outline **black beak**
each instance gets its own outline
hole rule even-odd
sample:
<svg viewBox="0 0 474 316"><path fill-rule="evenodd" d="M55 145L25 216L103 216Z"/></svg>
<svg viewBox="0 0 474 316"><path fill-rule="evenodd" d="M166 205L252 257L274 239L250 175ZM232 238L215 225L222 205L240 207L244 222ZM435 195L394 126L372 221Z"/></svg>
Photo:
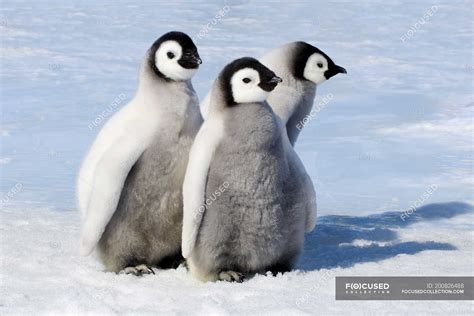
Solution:
<svg viewBox="0 0 474 316"><path fill-rule="evenodd" d="M336 65L331 65L328 70L324 73L324 75L326 79L329 79L334 76L340 73L342 73L347 74L347 73L346 69L340 66Z"/></svg>
<svg viewBox="0 0 474 316"><path fill-rule="evenodd" d="M335 65L337 73L340 73L347 74L347 73L346 69L340 66L336 65L336 67Z"/></svg>
<svg viewBox="0 0 474 316"><path fill-rule="evenodd" d="M271 92L277 85L277 84L282 82L283 80L279 77L275 75L274 76L259 83L259 86L264 90L268 92Z"/></svg>
<svg viewBox="0 0 474 316"><path fill-rule="evenodd" d="M277 84L282 82L283 81L282 78L278 77L279 76L275 76L271 78L268 82L269 83L273 83L271 84L275 83Z"/></svg>
<svg viewBox="0 0 474 316"><path fill-rule="evenodd" d="M194 62L196 62L198 65L202 64L202 60L201 59L198 55L194 55L192 58ZM345 73L345 70L344 71Z"/></svg>
<svg viewBox="0 0 474 316"><path fill-rule="evenodd" d="M198 68L201 63L202 65L202 61L200 57L197 52L194 53L184 54L178 62L183 68L189 69L193 69Z"/></svg>

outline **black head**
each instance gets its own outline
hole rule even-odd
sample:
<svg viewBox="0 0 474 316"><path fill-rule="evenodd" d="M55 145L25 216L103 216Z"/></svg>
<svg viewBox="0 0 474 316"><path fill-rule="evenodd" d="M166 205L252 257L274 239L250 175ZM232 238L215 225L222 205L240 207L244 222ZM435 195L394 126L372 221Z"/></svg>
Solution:
<svg viewBox="0 0 474 316"><path fill-rule="evenodd" d="M269 93L273 90L282 79L276 76L275 73L266 67L254 58L249 57L245 57L233 61L224 68L219 75L221 86L225 99L227 105L232 106L241 103L247 103L262 102L267 98Z"/></svg>
<svg viewBox="0 0 474 316"><path fill-rule="evenodd" d="M183 32L170 32L165 34L155 41L149 50L148 55L148 64L159 77L171 81L182 81L191 79L202 62L200 58L196 47L191 38Z"/></svg>
<svg viewBox="0 0 474 316"><path fill-rule="evenodd" d="M328 55L317 48L305 42L296 42L294 55L292 63L293 63L293 74L297 79L308 80L316 84L321 83L339 73L347 73L345 69L335 64Z"/></svg>

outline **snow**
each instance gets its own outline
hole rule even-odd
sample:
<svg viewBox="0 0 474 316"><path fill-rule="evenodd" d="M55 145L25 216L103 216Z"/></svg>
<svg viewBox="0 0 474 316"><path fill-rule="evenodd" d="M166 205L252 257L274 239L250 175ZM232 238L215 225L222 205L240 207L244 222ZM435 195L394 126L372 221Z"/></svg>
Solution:
<svg viewBox="0 0 474 316"><path fill-rule="evenodd" d="M202 283L192 278L183 266L173 270L154 270L156 274L141 277L105 272L98 261L78 256L77 249L79 234L77 212L46 209L8 209L1 212L0 230L3 234L0 301L0 314L135 314L205 315L258 314L264 315L367 314L381 315L387 313L422 315L430 313L465 314L472 312L473 302L467 301L335 301L335 276L393 276L472 275L474 210L472 206L460 202L423 206L404 222L399 219L400 213L392 212L366 216L323 216L318 219L317 230L307 237L304 254L296 271L276 276L259 275L241 284L221 282L213 283Z"/></svg>
<svg viewBox="0 0 474 316"><path fill-rule="evenodd" d="M423 302L383 301L347 302L334 300L334 276L352 275L473 275L473 209L465 203L474 203L473 146L473 116L472 1L429 1L405 2L397 0L335 1L256 2L241 0L224 4L212 1L187 3L177 1L132 3L128 1L20 1L3 1L0 10L0 97L1 103L0 152L0 237L1 245L0 314L220 314L312 315L317 314L416 314L441 313L473 314L471 302L439 301ZM306 126L299 138L296 148L314 182L319 204L317 230L309 235L298 271L274 277L258 276L242 284L201 284L188 276L185 269L155 271L156 275L139 278L105 273L97 259L78 257L79 217L74 205L74 182L81 160L106 118L130 100L136 88L139 63L146 50L157 37L170 30L182 30L194 38L204 63L193 81L199 96L204 97L219 70L230 60L247 55L259 57L269 49L289 41L305 40L318 46L349 72L338 76L318 87L316 103L331 93L332 98ZM432 16L413 33L408 32L433 6L437 7ZM402 220L399 215L414 205L427 207ZM213 18L227 5L225 15L212 25ZM427 190L434 185L438 188L428 195Z"/></svg>

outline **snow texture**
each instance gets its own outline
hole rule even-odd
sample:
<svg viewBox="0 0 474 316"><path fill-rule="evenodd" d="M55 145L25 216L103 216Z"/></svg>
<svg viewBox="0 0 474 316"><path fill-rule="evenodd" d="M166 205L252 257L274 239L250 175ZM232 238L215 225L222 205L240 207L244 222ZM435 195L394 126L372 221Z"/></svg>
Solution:
<svg viewBox="0 0 474 316"><path fill-rule="evenodd" d="M429 204L417 210L404 222L400 220L400 213L392 212L359 217L332 215L319 217L316 230L307 236L304 252L297 271L275 276L259 275L243 283L202 283L192 278L183 266L173 270L154 270L156 274L140 277L106 272L96 259L79 257L77 250L79 234L78 224L79 216L78 212L56 211L49 209L9 209L1 212L2 250L0 309L1 315L18 314L106 314L229 315L234 314L255 315L308 315L409 314L413 315L434 314L469 314L473 309L472 301L335 301L335 276L424 276L441 275L445 276L472 275L473 257L472 233L474 220L474 207L462 203Z"/></svg>

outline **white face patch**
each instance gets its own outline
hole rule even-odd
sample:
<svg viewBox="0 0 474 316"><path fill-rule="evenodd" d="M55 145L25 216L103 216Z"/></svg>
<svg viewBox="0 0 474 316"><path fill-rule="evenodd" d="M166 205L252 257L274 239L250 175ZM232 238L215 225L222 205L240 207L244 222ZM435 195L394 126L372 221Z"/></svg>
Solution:
<svg viewBox="0 0 474 316"><path fill-rule="evenodd" d="M326 58L322 55L318 53L313 53L308 59L305 66L303 75L305 79L309 80L316 84L319 84L326 81L324 74L328 69L328 63Z"/></svg>
<svg viewBox="0 0 474 316"><path fill-rule="evenodd" d="M182 47L178 42L171 40L162 43L158 49L155 54L155 64L158 70L162 73L167 77L175 81L185 81L190 79L194 76L197 71L197 68L193 69L187 69L182 67L178 62L182 55Z"/></svg>
<svg viewBox="0 0 474 316"><path fill-rule="evenodd" d="M260 76L258 72L254 69L250 68L245 68L238 71L232 76L231 81L231 85L233 98L236 103L246 103L261 102L267 99L269 93L257 85L260 83Z"/></svg>

